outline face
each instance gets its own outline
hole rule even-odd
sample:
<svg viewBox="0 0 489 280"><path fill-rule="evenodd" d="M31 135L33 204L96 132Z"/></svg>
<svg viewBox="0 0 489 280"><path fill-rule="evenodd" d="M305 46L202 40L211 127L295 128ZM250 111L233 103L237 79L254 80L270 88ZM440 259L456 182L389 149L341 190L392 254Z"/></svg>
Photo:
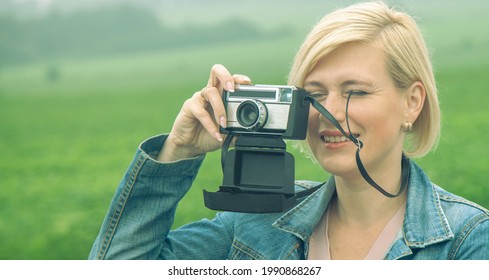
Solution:
<svg viewBox="0 0 489 280"><path fill-rule="evenodd" d="M401 126L406 121L407 101L406 94L396 87L392 79L385 68L385 58L382 50L372 45L356 43L350 43L338 49L324 57L307 77L303 87L309 92L336 118L347 133L346 112L346 103L349 93L352 93L348 108L348 120L351 132L363 142L364 146L360 153L363 162L370 174L378 173L382 174L400 163L400 157L402 153L404 137ZM359 178L360 174L355 161L355 154L357 147L353 142L349 141L326 119L312 107L309 116L309 124L307 140L313 153L324 169L334 175L349 178Z"/></svg>

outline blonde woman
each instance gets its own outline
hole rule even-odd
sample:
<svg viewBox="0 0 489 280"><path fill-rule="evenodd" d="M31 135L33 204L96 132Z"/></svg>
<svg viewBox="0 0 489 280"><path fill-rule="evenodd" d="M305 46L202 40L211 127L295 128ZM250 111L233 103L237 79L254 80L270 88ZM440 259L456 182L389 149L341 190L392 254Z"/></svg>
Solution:
<svg viewBox="0 0 489 280"><path fill-rule="evenodd" d="M303 88L326 109L347 132L346 138L331 121L312 107L309 116L307 137L303 144L304 150L328 172L332 175L329 181L286 213L252 214L222 212L212 220L201 220L171 231L176 206L191 186L206 153L220 148L223 140L218 127L226 125L226 116L221 97L223 89L232 91L237 84L250 84L250 79L243 75L231 75L223 65L214 65L207 86L185 102L169 134L152 138L142 143L114 198L90 255L94 259L489 259L489 212L480 206L448 192L432 183L423 171L409 158L423 156L436 145L440 128L440 115L434 76L425 44L416 24L410 16L392 9L381 2L357 4L328 14L313 28L296 55L289 77L289 84ZM375 183L369 183L359 168L360 164ZM358 145L350 139L361 141L362 147L360 151Z"/></svg>

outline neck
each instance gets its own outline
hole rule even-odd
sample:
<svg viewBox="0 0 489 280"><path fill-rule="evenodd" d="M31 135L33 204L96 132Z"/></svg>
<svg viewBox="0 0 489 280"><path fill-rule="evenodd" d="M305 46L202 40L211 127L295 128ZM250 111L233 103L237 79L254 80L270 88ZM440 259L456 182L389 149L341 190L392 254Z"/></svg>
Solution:
<svg viewBox="0 0 489 280"><path fill-rule="evenodd" d="M331 205L331 210L339 221L353 226L368 227L377 223L383 223L383 221L390 219L399 208L406 200L406 191L397 197L393 198L386 197L370 185L360 176L356 176L352 179L337 176L335 178L337 194ZM371 177L383 188L390 193L397 193L401 185L401 160L396 164L377 169L378 171L371 173Z"/></svg>

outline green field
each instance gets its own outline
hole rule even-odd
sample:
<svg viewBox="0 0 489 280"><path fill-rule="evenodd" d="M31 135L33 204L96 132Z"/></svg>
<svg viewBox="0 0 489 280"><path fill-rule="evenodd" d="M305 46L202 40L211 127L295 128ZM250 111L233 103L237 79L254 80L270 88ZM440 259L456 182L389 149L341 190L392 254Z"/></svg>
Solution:
<svg viewBox="0 0 489 280"><path fill-rule="evenodd" d="M139 143L147 137L168 131L183 101L206 84L209 67L216 63L224 63L232 72L247 74L257 83L284 83L291 60L302 37L297 36L291 38L244 43L231 43L212 46L140 53L85 59L65 59L42 61L30 64L4 67L0 72L0 259L85 259L96 236L112 196ZM427 172L433 181L448 190L466 197L489 208L489 190L486 184L489 161L489 93L489 37L487 31L460 33L454 38L450 32L435 33L441 26L427 22L424 28L434 33L428 40L435 49L433 56L435 63L443 116L442 138L437 151L417 161ZM202 189L215 190L221 182L219 152L208 155L191 192L184 198L177 211L176 226L204 217L210 217L215 214L203 206ZM295 151L291 151L296 155L296 177L301 179L324 180L328 175Z"/></svg>

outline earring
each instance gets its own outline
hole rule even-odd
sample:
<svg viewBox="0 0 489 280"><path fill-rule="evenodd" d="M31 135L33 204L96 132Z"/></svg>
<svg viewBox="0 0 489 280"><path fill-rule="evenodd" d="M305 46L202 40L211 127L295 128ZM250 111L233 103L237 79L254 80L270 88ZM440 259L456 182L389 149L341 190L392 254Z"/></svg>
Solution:
<svg viewBox="0 0 489 280"><path fill-rule="evenodd" d="M406 133L408 133L412 131L413 125L411 122L407 122L403 124L402 127L402 131Z"/></svg>

